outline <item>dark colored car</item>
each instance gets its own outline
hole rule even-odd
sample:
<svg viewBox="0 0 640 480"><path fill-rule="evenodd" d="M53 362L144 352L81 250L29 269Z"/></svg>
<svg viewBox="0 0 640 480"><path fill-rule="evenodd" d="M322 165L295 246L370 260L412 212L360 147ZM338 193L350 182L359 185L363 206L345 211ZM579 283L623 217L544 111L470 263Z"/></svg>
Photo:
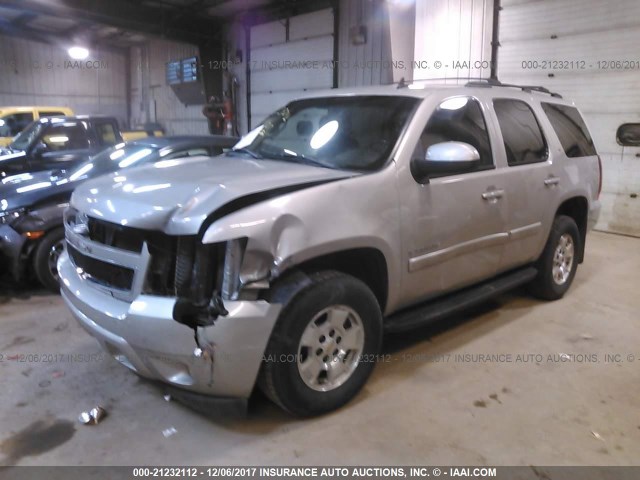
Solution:
<svg viewBox="0 0 640 480"><path fill-rule="evenodd" d="M42 118L33 122L14 138L11 144L6 148L0 150L0 178L4 178L12 175L42 171L63 170L68 170L86 161L92 156L109 147L123 142L116 118L111 117L95 116L76 116L74 117L56 117Z"/></svg>
<svg viewBox="0 0 640 480"><path fill-rule="evenodd" d="M57 169L11 176L2 179L0 185L0 256L4 256L0 263L5 263L15 280L19 282L27 276L31 266L37 278L43 285L56 292L58 288L56 265L57 259L64 247L63 213L74 189L87 179L148 163L167 161L177 158L211 156L218 155L235 144L238 138L223 136L172 136L166 137L150 137L127 143L121 143L103 151L84 163L70 170Z"/></svg>

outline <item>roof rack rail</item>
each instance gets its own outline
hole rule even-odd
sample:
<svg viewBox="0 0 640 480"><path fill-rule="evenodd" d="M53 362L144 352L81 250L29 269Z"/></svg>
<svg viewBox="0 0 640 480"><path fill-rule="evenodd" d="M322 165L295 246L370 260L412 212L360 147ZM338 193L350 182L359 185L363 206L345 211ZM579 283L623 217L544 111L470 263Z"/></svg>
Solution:
<svg viewBox="0 0 640 480"><path fill-rule="evenodd" d="M398 82L394 82L391 84L397 84L397 89L407 88L411 84L426 82L451 81L460 81L458 82L466 81L468 82L486 80L481 77L442 77L434 78L418 79L412 80L407 82L404 77Z"/></svg>
<svg viewBox="0 0 640 480"><path fill-rule="evenodd" d="M499 87L516 88L520 89L525 92L530 92L534 91L548 94L553 97L557 98L561 98L563 97L559 94L551 91L546 88L541 86L527 85L522 85L503 83L496 79L482 79L479 81L472 81L467 83L466 86L473 87Z"/></svg>

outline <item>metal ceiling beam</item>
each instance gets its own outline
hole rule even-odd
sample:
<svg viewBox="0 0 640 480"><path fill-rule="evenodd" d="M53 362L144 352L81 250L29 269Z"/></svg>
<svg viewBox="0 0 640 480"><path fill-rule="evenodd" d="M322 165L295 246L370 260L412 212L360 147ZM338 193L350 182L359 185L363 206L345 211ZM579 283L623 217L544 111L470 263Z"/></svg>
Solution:
<svg viewBox="0 0 640 480"><path fill-rule="evenodd" d="M32 20L38 17L36 16L38 15L31 13L22 13L22 14L17 17L18 18L13 19L11 23L15 26L20 26L25 25Z"/></svg>
<svg viewBox="0 0 640 480"><path fill-rule="evenodd" d="M250 26L308 13L327 8L336 8L338 4L338 0L273 0L270 4L251 9L238 15L242 23L246 26Z"/></svg>
<svg viewBox="0 0 640 480"><path fill-rule="evenodd" d="M215 19L207 20L189 14L176 16L175 9L168 8L155 8L121 0L102 1L98 0L64 0L54 3L43 0L2 0L1 6L32 14L64 17L81 21L87 21L153 35L194 44L209 40L216 37L221 29L221 23Z"/></svg>

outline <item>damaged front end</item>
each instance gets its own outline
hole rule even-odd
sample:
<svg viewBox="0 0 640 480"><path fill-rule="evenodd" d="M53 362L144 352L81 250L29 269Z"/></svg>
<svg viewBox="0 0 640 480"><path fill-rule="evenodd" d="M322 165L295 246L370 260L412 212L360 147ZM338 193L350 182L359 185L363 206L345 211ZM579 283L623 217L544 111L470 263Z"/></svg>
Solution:
<svg viewBox="0 0 640 480"><path fill-rule="evenodd" d="M80 219L88 222L87 228L77 228L76 211L70 211L65 220L66 235L69 247L58 264L63 298L80 324L93 335L114 358L143 376L160 380L191 391L217 396L247 398L252 391L262 360L262 356L281 307L259 299L253 294L248 296L243 292L240 269L247 240L242 238L205 245L197 236L172 236L159 232L131 228L91 218Z"/></svg>
<svg viewBox="0 0 640 480"><path fill-rule="evenodd" d="M212 326L219 316L225 316L229 314L224 305L224 301L221 291L225 269L225 256L227 248L224 244L203 244L191 237L180 237L177 241L174 263L172 294L177 298L172 317L178 322L194 328ZM157 272L160 276L165 270L161 266ZM224 295L228 301L230 296Z"/></svg>

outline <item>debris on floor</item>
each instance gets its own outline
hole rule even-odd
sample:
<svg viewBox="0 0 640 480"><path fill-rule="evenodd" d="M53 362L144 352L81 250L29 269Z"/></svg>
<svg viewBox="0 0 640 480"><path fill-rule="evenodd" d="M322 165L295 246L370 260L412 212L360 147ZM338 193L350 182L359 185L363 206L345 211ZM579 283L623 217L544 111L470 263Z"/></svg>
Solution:
<svg viewBox="0 0 640 480"><path fill-rule="evenodd" d="M102 421L107 415L106 410L102 407L98 406L91 409L90 411L81 413L78 418L79 422L86 425L96 425Z"/></svg>
<svg viewBox="0 0 640 480"><path fill-rule="evenodd" d="M593 431L591 431L592 435L597 439L603 441L604 441L603 437L597 432Z"/></svg>
<svg viewBox="0 0 640 480"><path fill-rule="evenodd" d="M175 427L171 427L166 429L162 432L164 437L167 438L177 433L177 429Z"/></svg>
<svg viewBox="0 0 640 480"><path fill-rule="evenodd" d="M53 372L52 375L53 378L60 378L65 376L65 372L60 370L57 370Z"/></svg>
<svg viewBox="0 0 640 480"><path fill-rule="evenodd" d="M172 400L171 395L167 394L165 395L163 396L165 397L163 397L165 401L170 402Z"/></svg>

